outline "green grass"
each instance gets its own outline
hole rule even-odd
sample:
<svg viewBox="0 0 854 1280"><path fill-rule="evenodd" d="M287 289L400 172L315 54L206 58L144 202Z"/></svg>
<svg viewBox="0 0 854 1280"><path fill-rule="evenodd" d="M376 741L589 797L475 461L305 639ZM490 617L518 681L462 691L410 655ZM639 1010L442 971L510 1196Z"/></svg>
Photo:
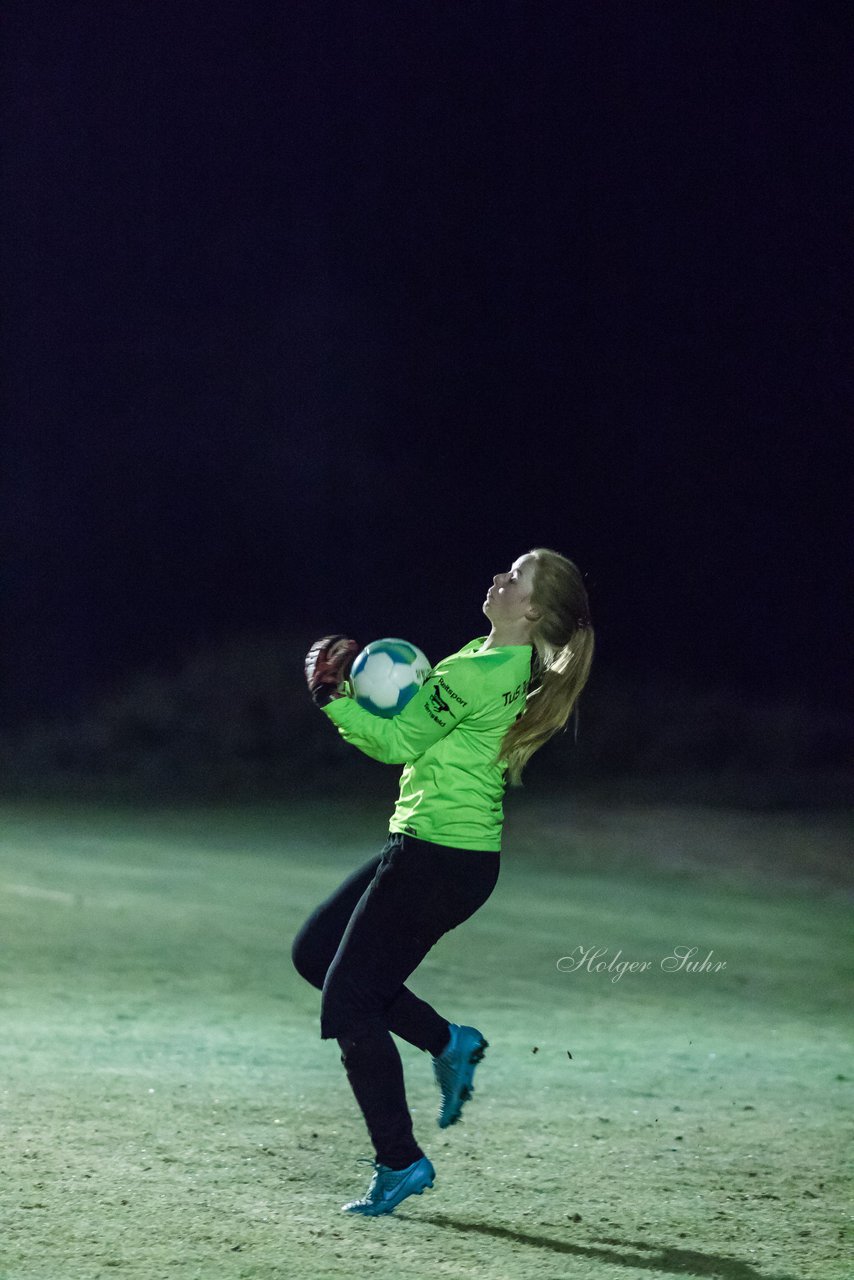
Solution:
<svg viewBox="0 0 854 1280"><path fill-rule="evenodd" d="M850 1280L844 1241L844 1150L851 1133L850 952L845 943L849 901L842 860L846 817L722 813L698 809L552 805L522 795L511 798L499 886L483 910L432 950L411 985L450 1019L482 1026L491 1044L463 1123L444 1133L435 1126L437 1099L428 1057L401 1043L416 1134L437 1169L436 1187L383 1220L350 1220L338 1208L367 1186L369 1143L333 1043L319 1041L318 996L290 967L290 942L306 913L385 840L387 806L336 802L267 809L144 811L8 804L0 812L0 1000L3 1032L0 1041L0 1276L5 1280L93 1280L97 1277L270 1280L286 1277L426 1277L732 1280ZM637 974L561 973L556 962L581 944L652 964ZM727 963L718 973L663 973L659 961L681 943Z"/></svg>

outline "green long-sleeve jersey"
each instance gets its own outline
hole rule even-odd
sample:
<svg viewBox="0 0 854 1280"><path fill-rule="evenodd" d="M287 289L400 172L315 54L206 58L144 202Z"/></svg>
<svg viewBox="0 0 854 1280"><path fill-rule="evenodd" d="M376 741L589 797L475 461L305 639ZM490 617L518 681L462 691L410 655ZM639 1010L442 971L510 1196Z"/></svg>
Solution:
<svg viewBox="0 0 854 1280"><path fill-rule="evenodd" d="M386 719L370 713L349 696L334 699L323 709L343 738L382 763L404 763L397 803L389 824L390 833L401 832L423 840L462 849L500 850L507 766L493 763L506 731L522 711L531 678L532 645L509 645L480 650L487 637L478 637L433 668L423 686L396 717Z"/></svg>

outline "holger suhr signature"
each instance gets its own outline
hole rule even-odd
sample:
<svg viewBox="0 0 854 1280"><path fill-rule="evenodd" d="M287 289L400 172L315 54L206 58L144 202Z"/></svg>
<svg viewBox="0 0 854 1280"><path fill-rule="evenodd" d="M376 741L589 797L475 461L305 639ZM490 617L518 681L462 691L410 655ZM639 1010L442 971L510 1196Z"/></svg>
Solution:
<svg viewBox="0 0 854 1280"><path fill-rule="evenodd" d="M609 960L609 948L585 947L580 943L571 954L560 957L555 964L560 972L574 973L581 971L610 974L612 982L616 982L626 973L638 973L650 970L656 962L652 960L634 960L622 959L622 949L618 949ZM714 951L710 949L703 959L698 959L699 951L697 947L678 945L667 955L659 959L658 966L663 972L704 973L716 973L726 968L726 961L713 959Z"/></svg>

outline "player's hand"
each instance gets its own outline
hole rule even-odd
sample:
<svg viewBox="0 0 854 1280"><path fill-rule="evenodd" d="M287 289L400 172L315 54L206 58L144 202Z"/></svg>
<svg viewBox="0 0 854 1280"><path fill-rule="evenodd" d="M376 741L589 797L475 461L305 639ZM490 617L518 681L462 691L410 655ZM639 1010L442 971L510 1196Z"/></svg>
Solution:
<svg viewBox="0 0 854 1280"><path fill-rule="evenodd" d="M332 700L343 695L339 687L347 680L354 660L360 650L359 642L341 635L331 635L318 640L312 645L305 658L305 675L311 697L317 706L324 707Z"/></svg>

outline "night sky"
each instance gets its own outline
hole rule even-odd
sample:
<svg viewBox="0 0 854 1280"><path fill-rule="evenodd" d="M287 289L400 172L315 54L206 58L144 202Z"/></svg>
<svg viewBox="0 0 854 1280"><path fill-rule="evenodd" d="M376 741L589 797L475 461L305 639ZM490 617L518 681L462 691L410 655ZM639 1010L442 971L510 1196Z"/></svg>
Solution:
<svg viewBox="0 0 854 1280"><path fill-rule="evenodd" d="M16 719L69 708L143 664L175 661L198 644L249 631L408 637L436 660L489 628L480 606L493 575L534 545L554 546L586 572L602 671L718 683L769 696L795 691L832 707L843 697L850 637L850 508L852 172L851 9L842 3L600 0L360 3L32 0L5 8L3 257L5 400L2 480L3 714Z"/></svg>

